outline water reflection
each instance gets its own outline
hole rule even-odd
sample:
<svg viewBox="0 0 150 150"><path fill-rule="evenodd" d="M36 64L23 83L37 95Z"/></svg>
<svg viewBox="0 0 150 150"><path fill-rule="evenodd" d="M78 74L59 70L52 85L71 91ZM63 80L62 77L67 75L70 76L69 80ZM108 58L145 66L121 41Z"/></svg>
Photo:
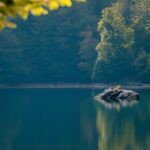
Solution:
<svg viewBox="0 0 150 150"><path fill-rule="evenodd" d="M134 100L130 101L125 99L123 100L119 99L121 100L117 101L119 100L115 101L111 101L100 99L99 98L98 103L99 103L105 107L107 109L114 109L118 111L120 111L122 108L127 107L131 107L137 104L138 104L139 101L138 100Z"/></svg>
<svg viewBox="0 0 150 150"><path fill-rule="evenodd" d="M53 90L48 89L20 90L18 89L14 90L10 90L0 90L0 150L149 150L150 144L150 95L149 90L147 93L143 92L142 98L139 103L131 107L125 107L119 111L115 109L107 109L102 105L96 102L91 95L91 90Z"/></svg>
<svg viewBox="0 0 150 150"><path fill-rule="evenodd" d="M96 104L96 110L97 114L96 118L98 137L98 144L99 150L149 150L150 144L150 96L146 97L145 97L143 92L143 98L138 104L133 107L127 107L124 109L120 109L120 111L117 111L114 109L109 110L104 107L101 105Z"/></svg>
<svg viewBox="0 0 150 150"><path fill-rule="evenodd" d="M21 90L17 89L3 90L1 88L0 93L1 102L0 100L0 150L61 150L85 150L83 149L92 150L90 149L97 150L97 139L95 116L95 110L93 106L93 100L91 102L90 91L72 90L66 90L34 89L27 89Z"/></svg>
<svg viewBox="0 0 150 150"><path fill-rule="evenodd" d="M88 96L88 99L86 99L80 102L80 136L82 145L81 149L86 150L97 150L97 138L96 123L95 119L96 113L94 107L90 107L93 106L93 102Z"/></svg>
<svg viewBox="0 0 150 150"><path fill-rule="evenodd" d="M13 90L11 91L12 90L4 91L6 90L1 90L0 95L1 96L0 99L0 150L12 150L13 148L14 143L17 138L17 135L21 128L22 122L22 116L25 109L27 105L28 101L28 100L24 94L25 93L16 94L14 98Z"/></svg>

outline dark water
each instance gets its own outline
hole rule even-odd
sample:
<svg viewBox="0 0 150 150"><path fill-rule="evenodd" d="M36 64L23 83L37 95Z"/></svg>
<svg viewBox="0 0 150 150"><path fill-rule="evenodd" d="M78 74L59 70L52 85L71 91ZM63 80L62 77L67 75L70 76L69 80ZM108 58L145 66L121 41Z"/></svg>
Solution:
<svg viewBox="0 0 150 150"><path fill-rule="evenodd" d="M117 106L113 109L109 109L96 102L93 97L98 92L96 91L79 89L74 90L68 89L61 90L57 89L1 89L0 92L0 150L149 150L150 148L150 90L140 90L141 98L140 102L132 106L123 107Z"/></svg>

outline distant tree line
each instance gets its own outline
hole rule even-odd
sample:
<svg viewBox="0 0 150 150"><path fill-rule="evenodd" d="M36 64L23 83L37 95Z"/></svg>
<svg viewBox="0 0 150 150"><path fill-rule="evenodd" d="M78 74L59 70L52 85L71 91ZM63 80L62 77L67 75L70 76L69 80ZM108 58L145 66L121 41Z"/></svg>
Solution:
<svg viewBox="0 0 150 150"><path fill-rule="evenodd" d="M28 21L24 21L18 18L15 21L18 26L16 30L8 29L3 30L0 34L1 41L0 42L0 83L34 83L41 82L39 83L56 82L91 82L91 77L92 67L95 61L97 53L96 54L95 47L98 40L97 27L97 23L99 19L99 13L102 8L102 4L97 0L90 0L86 3L81 4L76 2L71 8L62 8L55 11L49 12L47 16L35 17L29 16Z"/></svg>
<svg viewBox="0 0 150 150"><path fill-rule="evenodd" d="M49 12L49 15L38 17L33 17L29 15L28 21L23 21L18 18L15 20L18 27L14 30L6 29L0 32L0 38L2 39L0 42L0 83L16 84L17 83L45 83L68 82L72 83L74 82L78 83L85 82L104 82L108 83L113 82L150 82L149 76L150 76L150 27L150 0L109 0L105 1L93 0L87 0L89 1L83 4L76 3L70 8L61 8L56 11ZM97 30L97 22L98 24L98 33Z"/></svg>

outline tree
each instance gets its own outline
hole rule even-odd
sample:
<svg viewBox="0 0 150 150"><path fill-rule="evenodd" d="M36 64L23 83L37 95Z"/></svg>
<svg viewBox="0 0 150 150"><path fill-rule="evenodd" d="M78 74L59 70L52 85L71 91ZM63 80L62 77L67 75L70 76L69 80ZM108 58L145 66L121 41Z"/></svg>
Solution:
<svg viewBox="0 0 150 150"><path fill-rule="evenodd" d="M149 66L148 68L150 58L149 57L150 49L150 45L148 41L150 40L150 7L149 9L150 1L148 0L132 0L130 1L118 0L110 7L105 8L102 12L102 17L99 22L98 26L98 30L100 33L100 41L97 46L98 56L95 66L93 76L94 79L100 81L118 81L119 78L122 81L127 80L145 81L149 82L148 75L149 77ZM146 62L141 66L141 62Z"/></svg>
<svg viewBox="0 0 150 150"><path fill-rule="evenodd" d="M79 53L80 57L79 67L83 72L87 74L83 77L88 77L88 82L91 78L91 74L93 70L94 61L95 61L97 54L95 48L96 43L97 45L97 41L96 37L93 36L93 32L90 28L89 26L86 31L81 32L81 36L83 39L80 43L80 49Z"/></svg>

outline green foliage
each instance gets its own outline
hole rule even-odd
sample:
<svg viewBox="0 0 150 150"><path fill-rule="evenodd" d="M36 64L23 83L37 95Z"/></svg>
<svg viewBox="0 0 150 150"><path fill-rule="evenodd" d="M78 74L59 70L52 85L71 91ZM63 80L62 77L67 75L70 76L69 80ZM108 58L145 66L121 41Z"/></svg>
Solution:
<svg viewBox="0 0 150 150"><path fill-rule="evenodd" d="M97 0L90 0L83 5L76 3L74 5L71 9L67 8L63 8L53 12L49 12L48 16L43 16L39 18L30 16L28 22L21 21L19 18L16 19L18 26L17 30L5 30L0 34L1 38L0 47L0 82L16 83L17 82L21 83L38 82L91 82L91 74L93 81L102 82L128 82L132 81L139 82L150 82L149 75L150 77L150 6L150 0L113 0L115 1L107 0L106 2ZM47 5L46 7L42 5L35 11L31 9L28 11L28 15L22 16L23 20L27 18L29 14L38 15L43 15L41 7L47 11ZM0 17L0 21L5 23L0 23L1 29L7 26L15 26L14 24L8 21L8 17L12 18L13 16L11 12L9 16L7 14L3 21ZM14 5L13 1L4 0L0 5L0 11L1 15L5 12L2 8L4 3L9 8ZM98 36L96 32L96 28L99 17L99 13L101 10L101 18L98 24L98 29L100 37L100 40L98 44ZM20 14L16 11L14 17ZM29 2L29 0L21 2L24 3ZM96 46L97 52L94 50Z"/></svg>
<svg viewBox="0 0 150 150"><path fill-rule="evenodd" d="M102 17L99 22L98 26L98 30L100 33L100 41L97 46L98 56L95 66L93 76L95 80L101 81L105 80L106 82L119 81L119 80L126 81L139 81L149 82L148 75L149 77L149 62L150 46L149 42L150 38L150 27L149 29L150 21L150 0L135 0L127 1L119 0L110 7L105 8L102 12Z"/></svg>
<svg viewBox="0 0 150 150"><path fill-rule="evenodd" d="M115 52L120 49L131 49L132 45L134 41L133 30L130 26L126 25L125 19L121 13L120 12L122 9L120 2L116 2L118 3L113 4L112 9L111 7L109 8L104 9L102 13L102 18L99 23L98 26L98 31L100 32L101 40L99 44L97 46L97 50L101 52L103 53L99 56L102 57L107 58L108 55L115 55Z"/></svg>

